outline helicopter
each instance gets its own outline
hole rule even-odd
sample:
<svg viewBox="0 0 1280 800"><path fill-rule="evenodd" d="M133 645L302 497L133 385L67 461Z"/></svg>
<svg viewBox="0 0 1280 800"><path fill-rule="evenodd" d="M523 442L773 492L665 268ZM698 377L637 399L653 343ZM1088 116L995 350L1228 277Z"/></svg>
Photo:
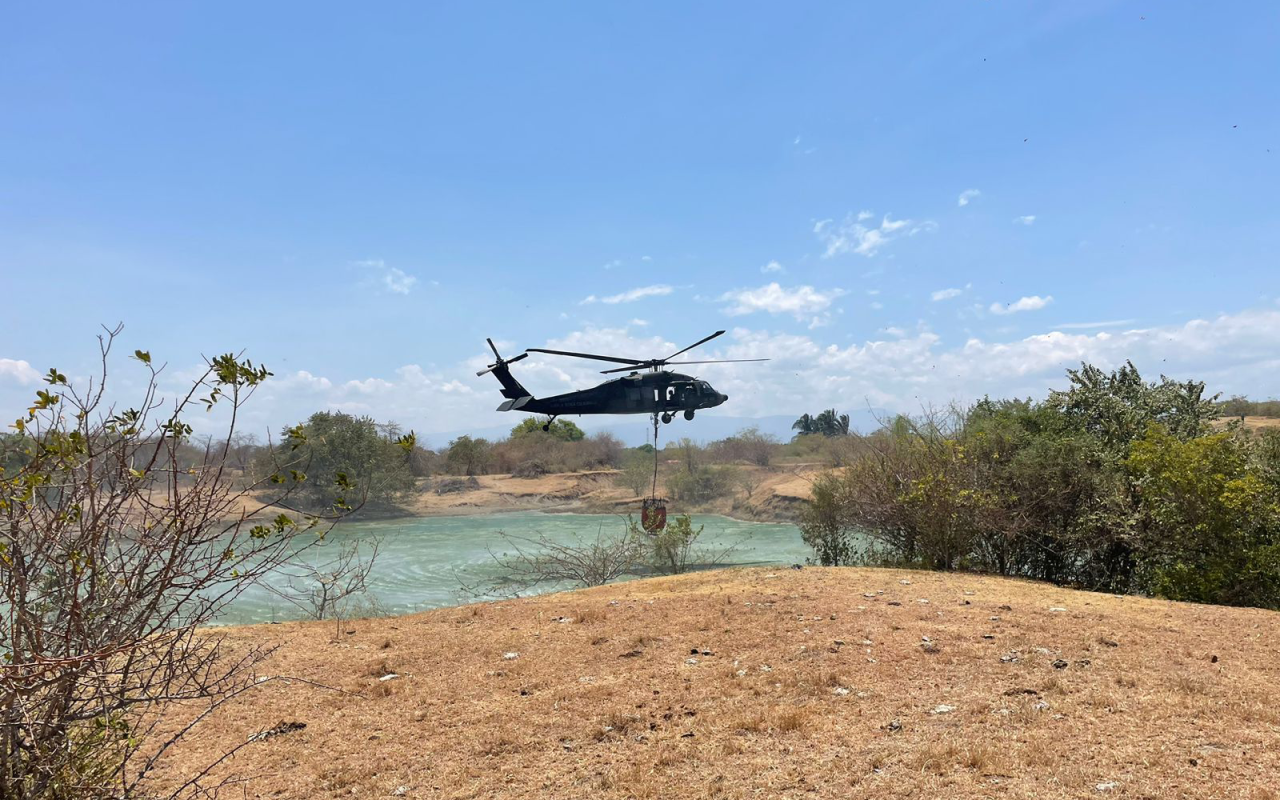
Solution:
<svg viewBox="0 0 1280 800"><path fill-rule="evenodd" d="M497 407L498 412L515 410L549 415L542 429L546 432L556 417L571 414L651 414L668 424L681 411L686 420L693 420L696 410L716 407L727 401L728 396L715 390L709 383L691 376L663 369L669 365L768 361L764 358L748 359L726 359L672 362L671 359L726 333L720 330L664 358L645 360L533 347L510 359L502 358L491 338L486 340L497 361L475 374L479 377L492 372L502 386L501 394L507 399ZM536 399L511 373L509 366L534 352L619 363L627 366L602 370L602 374L629 372L627 376L607 381L592 388Z"/></svg>

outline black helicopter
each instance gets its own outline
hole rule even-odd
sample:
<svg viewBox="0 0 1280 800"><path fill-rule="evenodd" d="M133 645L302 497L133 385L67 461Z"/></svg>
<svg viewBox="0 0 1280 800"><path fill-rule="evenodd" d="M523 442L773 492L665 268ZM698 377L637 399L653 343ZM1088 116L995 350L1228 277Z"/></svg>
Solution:
<svg viewBox="0 0 1280 800"><path fill-rule="evenodd" d="M517 410L550 416L542 428L546 431L557 416L572 414L659 414L663 423L668 423L681 411L686 420L692 420L697 409L717 407L728 399L727 395L718 392L705 381L663 369L672 359L725 333L721 330L665 358L645 360L538 348L530 348L512 359L502 359L491 339L486 339L497 360L486 369L477 372L478 377L491 371L502 385L502 395L507 398L496 410L502 411ZM608 381L592 388L543 398L534 398L511 374L509 365L527 357L533 351L623 364L627 366L605 370L601 374L631 372L624 377ZM761 358L673 362L680 365L694 364L766 361Z"/></svg>

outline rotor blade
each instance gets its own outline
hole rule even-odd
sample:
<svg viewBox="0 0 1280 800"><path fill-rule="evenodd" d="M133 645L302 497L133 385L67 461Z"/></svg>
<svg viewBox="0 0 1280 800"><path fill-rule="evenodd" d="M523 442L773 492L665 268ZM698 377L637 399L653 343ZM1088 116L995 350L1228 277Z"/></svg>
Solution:
<svg viewBox="0 0 1280 800"><path fill-rule="evenodd" d="M493 366L477 372L476 375L478 377L482 376L491 372L495 369L497 365Z"/></svg>
<svg viewBox="0 0 1280 800"><path fill-rule="evenodd" d="M528 357L529 354L526 352L510 359L505 362L508 364L514 363Z"/></svg>
<svg viewBox="0 0 1280 800"><path fill-rule="evenodd" d="M496 348L491 338L486 338L487 342L494 354L497 359L501 360L501 357Z"/></svg>
<svg viewBox="0 0 1280 800"><path fill-rule="evenodd" d="M663 360L669 360L685 352L701 345L725 333L725 330L720 330L683 349L676 352L667 357Z"/></svg>
<svg viewBox="0 0 1280 800"><path fill-rule="evenodd" d="M754 358L752 359L731 359L703 360L679 362L667 362L668 365L673 364L677 365L698 364L723 363L761 362L771 360L767 358Z"/></svg>
<svg viewBox="0 0 1280 800"><path fill-rule="evenodd" d="M635 365L640 365L646 363L645 361L631 359L565 351L537 348L528 348L525 352L538 352L605 361L616 363Z"/></svg>
<svg viewBox="0 0 1280 800"><path fill-rule="evenodd" d="M677 365L698 364L755 362L772 360L765 358L758 359L738 359L716 360L707 360L676 362L663 362L662 366L673 364ZM601 374L607 374L632 371L634 367L624 367L601 371Z"/></svg>

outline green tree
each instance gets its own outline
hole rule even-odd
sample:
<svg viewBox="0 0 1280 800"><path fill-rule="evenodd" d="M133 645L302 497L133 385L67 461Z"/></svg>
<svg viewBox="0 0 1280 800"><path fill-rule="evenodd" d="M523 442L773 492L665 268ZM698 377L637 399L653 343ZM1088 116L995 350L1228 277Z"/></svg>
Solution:
<svg viewBox="0 0 1280 800"><path fill-rule="evenodd" d="M1182 441L1155 423L1135 445L1125 463L1142 498L1137 522L1138 550L1142 556L1150 590L1170 599L1269 607L1280 607L1280 506L1272 489L1250 466L1249 441L1226 432Z"/></svg>
<svg viewBox="0 0 1280 800"><path fill-rule="evenodd" d="M550 422L549 431L543 431L544 422L536 417L527 417L511 429L510 439L518 439L533 436L548 436L559 441L574 442L585 439L585 433L572 421L564 419L556 419Z"/></svg>
<svg viewBox="0 0 1280 800"><path fill-rule="evenodd" d="M1067 390L1052 392L1046 403L1066 416L1078 429L1095 437L1110 456L1117 459L1125 458L1133 442L1143 438L1152 423L1158 423L1177 439L1184 441L1207 432L1210 421L1217 415L1213 406L1217 396L1204 397L1205 383L1192 381L1178 382L1162 376L1158 383L1146 383L1130 361L1108 374L1093 365L1083 364L1079 370L1067 370L1071 386Z"/></svg>
<svg viewBox="0 0 1280 800"><path fill-rule="evenodd" d="M485 471L491 456L491 444L485 439L463 435L450 442L445 458L449 471L454 474L463 474L469 477L481 474Z"/></svg>
<svg viewBox="0 0 1280 800"><path fill-rule="evenodd" d="M306 439L295 455L307 464L307 478L299 495L313 508L329 507L352 491L340 486L342 475L368 502L376 504L394 503L414 487L411 465L411 454L416 443L412 434L400 436L398 428L382 426L367 416L357 417L341 412L325 412L313 413L301 427Z"/></svg>

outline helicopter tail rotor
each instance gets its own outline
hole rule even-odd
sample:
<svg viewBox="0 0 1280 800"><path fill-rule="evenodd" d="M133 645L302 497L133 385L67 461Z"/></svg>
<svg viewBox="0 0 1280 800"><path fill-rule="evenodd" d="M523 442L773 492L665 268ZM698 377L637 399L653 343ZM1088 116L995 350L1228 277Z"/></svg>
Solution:
<svg viewBox="0 0 1280 800"><path fill-rule="evenodd" d="M496 361L485 369L477 372L476 376L482 376L500 368L528 357L527 351L510 359L503 359L497 349L492 339L488 337L486 340L490 348L494 353Z"/></svg>

